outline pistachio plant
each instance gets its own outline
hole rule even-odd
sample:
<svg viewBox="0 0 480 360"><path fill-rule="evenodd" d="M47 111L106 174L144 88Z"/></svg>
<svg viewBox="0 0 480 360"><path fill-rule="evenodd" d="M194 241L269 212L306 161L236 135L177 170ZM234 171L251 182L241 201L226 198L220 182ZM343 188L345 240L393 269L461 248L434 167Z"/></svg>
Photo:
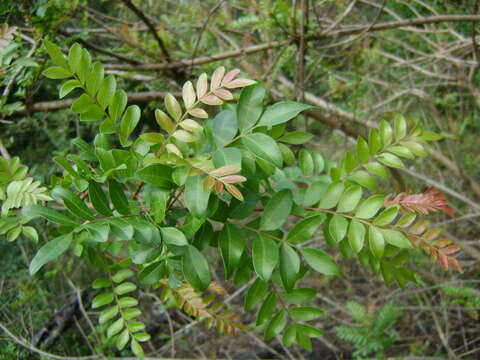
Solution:
<svg viewBox="0 0 480 360"><path fill-rule="evenodd" d="M389 285L396 281L402 288L408 282L416 283L419 277L407 266L414 252L423 251L444 268L462 268L452 255L460 249L429 226L425 218L432 211L452 212L443 196L434 190L419 194L384 194L382 190L388 182L390 168L403 168L405 160L427 155L423 143L440 139L438 135L396 116L393 126L382 120L379 129L370 130L368 139L358 138L355 151L347 152L338 165L303 146L314 137L307 132L286 130L286 123L311 106L285 100L264 108L265 89L254 81L238 77L239 70L226 71L221 66L209 77L201 74L194 85L190 80L183 85L182 100L167 93L163 108L155 111L158 131L138 134L141 108L128 104L127 93L118 89L114 76L105 76L102 63L92 62L88 51L74 43L66 58L57 45L45 40L44 45L55 65L46 69L44 75L51 79L62 79L60 98L76 91L80 93L70 108L82 121L99 123L99 130L92 144L78 138L72 140L76 152L52 159L63 169L62 177L53 177L47 188L27 177L28 170L16 160L0 160L0 198L3 202L0 232L12 241L22 234L37 241L38 217L47 221L46 239L29 265L32 276L68 251L103 273L91 286L98 291L91 308L99 310L98 329L105 346L114 346L120 350L128 346L137 357L143 358L142 342L149 341L136 293L142 287L158 293L162 300L174 299L179 309L223 333L232 334L245 328L237 315L220 300L229 294L224 287L212 280L209 268L217 255L222 259L224 279L237 288L247 283L245 311L258 310L254 326L263 331L266 341L283 334L282 341L286 347L296 344L311 351L311 338L322 336L322 331L308 324L322 315L322 311L311 304L316 289L301 286L306 275L342 276L342 269L332 255L332 248L338 247L344 258L356 257ZM231 90L241 88L237 103Z"/></svg>

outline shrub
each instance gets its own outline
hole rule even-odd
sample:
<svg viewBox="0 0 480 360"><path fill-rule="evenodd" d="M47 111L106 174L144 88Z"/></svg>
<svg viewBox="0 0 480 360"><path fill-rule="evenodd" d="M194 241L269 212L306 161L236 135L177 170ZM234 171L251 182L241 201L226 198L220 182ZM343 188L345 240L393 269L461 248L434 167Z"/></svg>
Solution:
<svg viewBox="0 0 480 360"><path fill-rule="evenodd" d="M99 122L99 131L92 144L78 138L72 140L78 152L52 159L63 168L63 177L53 177L47 187L27 176L28 170L17 159L0 161L0 198L3 202L0 231L11 242L21 235L38 242L37 217L47 220L49 240L41 246L29 267L32 275L68 251L102 271L104 275L94 281L92 286L101 292L93 299L92 308L101 310L98 320L104 342L121 350L128 345L136 356L143 357L141 342L149 340L134 291L141 287L162 288L162 298L174 297L180 309L222 333L234 333L245 326L238 321L239 316L213 299L227 295L227 290L211 279L207 248L214 248L223 260L225 278L238 287L251 281L245 300L245 310L250 311L259 306L255 325L263 327L267 341L283 333L283 344L288 347L295 343L311 351L311 339L323 333L307 323L323 315L321 310L308 304L316 290L296 286L310 271L329 276L341 276L342 269L328 252L309 241L321 228L328 247L338 246L344 258L357 256L361 264L382 276L387 285L395 281L402 287L408 282L418 282L415 273L406 266L412 251L423 250L447 270L450 265L461 271L460 264L450 255L459 249L419 217L433 211L452 212L443 196L431 188L423 194L386 195L381 191L380 181L388 182L389 170L404 167L404 160L427 155L422 143L440 139L438 135L412 123L408 131L405 118L397 116L392 127L386 120L366 138L357 139L355 152L347 152L338 166L302 146L313 136L303 131L287 132L286 123L311 106L291 101L282 101L264 108L265 89L253 81L238 77L239 70L226 71L220 66L209 79L206 74L199 75L195 87L191 81L184 83L181 102L169 93L165 98L165 108L154 111L159 131L136 134L142 111L135 105L128 105L127 93L118 89L114 76L105 76L102 63L94 62L86 50L74 43L66 58L55 44L45 41L44 45L55 65L45 70L44 75L52 79L62 79L60 98L77 89L81 92L70 108L84 122ZM235 99L231 91L243 87L236 105L228 104ZM221 107L211 119L211 107ZM292 228L287 219L297 219Z"/></svg>

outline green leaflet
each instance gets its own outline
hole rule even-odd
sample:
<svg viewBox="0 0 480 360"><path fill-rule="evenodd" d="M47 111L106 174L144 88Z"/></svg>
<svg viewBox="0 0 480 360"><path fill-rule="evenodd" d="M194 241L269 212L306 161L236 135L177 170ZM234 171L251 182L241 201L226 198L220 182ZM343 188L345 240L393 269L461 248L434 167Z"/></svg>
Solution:
<svg viewBox="0 0 480 360"><path fill-rule="evenodd" d="M277 265L279 258L279 249L276 241L266 236L259 235L253 240L252 249L252 254L253 264L255 271L259 276L259 277L265 281L268 281L273 271Z"/></svg>
<svg viewBox="0 0 480 360"><path fill-rule="evenodd" d="M194 216L198 218L202 218L207 215L208 205L210 195L210 191L206 192L203 187L203 180L201 176L189 176L185 184L185 204L192 214Z"/></svg>
<svg viewBox="0 0 480 360"><path fill-rule="evenodd" d="M289 312L292 317L296 320L301 321L311 321L316 319L323 315L324 313L323 311L317 308L313 307L305 306L301 306L303 307L298 307L289 309Z"/></svg>
<svg viewBox="0 0 480 360"><path fill-rule="evenodd" d="M42 42L49 55L52 60L59 66L65 69L69 69L69 66L60 48L56 45L46 39Z"/></svg>
<svg viewBox="0 0 480 360"><path fill-rule="evenodd" d="M182 258L182 268L184 276L194 289L201 292L205 290L209 285L211 281L211 276L208 267L208 263L203 254L198 251L194 246L188 245L186 249Z"/></svg>
<svg viewBox="0 0 480 360"><path fill-rule="evenodd" d="M405 166L400 158L390 153L383 153L377 156L377 160L384 165L394 168L404 168Z"/></svg>
<svg viewBox="0 0 480 360"><path fill-rule="evenodd" d="M290 304L302 304L312 299L316 295L316 291L314 289L310 288L298 288L291 291L292 292L282 294L283 298Z"/></svg>
<svg viewBox="0 0 480 360"><path fill-rule="evenodd" d="M91 307L94 309L110 304L114 299L114 294L111 292L106 292L95 296L92 301ZM113 307L108 309L110 313L114 313L115 314L118 310L118 308Z"/></svg>
<svg viewBox="0 0 480 360"><path fill-rule="evenodd" d="M373 224L377 226L384 226L389 224L395 219L397 215L399 210L399 206L393 206L384 210L374 219Z"/></svg>
<svg viewBox="0 0 480 360"><path fill-rule="evenodd" d="M376 175L380 176L384 178L389 178L390 174L386 168L384 166L377 162L371 162L364 165L364 167L370 172Z"/></svg>
<svg viewBox="0 0 480 360"><path fill-rule="evenodd" d="M315 168L315 163L314 163L312 155L307 150L303 149L301 149L299 153L298 159L299 165L303 175L306 176L312 175L313 172Z"/></svg>
<svg viewBox="0 0 480 360"><path fill-rule="evenodd" d="M50 67L44 70L42 74L43 75L48 78L53 79L62 79L71 77L72 75L69 70L63 68L58 66L53 66L55 67Z"/></svg>
<svg viewBox="0 0 480 360"><path fill-rule="evenodd" d="M110 179L108 182L109 192L110 198L115 209L122 215L130 215L130 210L127 198L121 185L117 181Z"/></svg>
<svg viewBox="0 0 480 360"><path fill-rule="evenodd" d="M316 271L323 274L328 275L341 275L341 270L331 256L322 250L321 249L307 248L302 248L301 251L302 255L307 263Z"/></svg>
<svg viewBox="0 0 480 360"><path fill-rule="evenodd" d="M151 264L144 268L139 274L139 279L142 284L147 285L152 285L156 283L166 275L167 271L166 267L165 262L157 262L152 264Z"/></svg>
<svg viewBox="0 0 480 360"><path fill-rule="evenodd" d="M266 126L270 128L275 125L283 123L288 121L296 116L301 112L312 107L311 105L303 104L295 102L289 101L282 101L268 107L267 108L261 117L258 124L260 126Z"/></svg>
<svg viewBox="0 0 480 360"><path fill-rule="evenodd" d="M361 163L362 164L368 162L370 155L368 144L364 138L360 136L357 140L356 151L357 158L360 164Z"/></svg>
<svg viewBox="0 0 480 360"><path fill-rule="evenodd" d="M120 283L124 281L129 278L131 278L134 274L134 272L130 269L125 268L118 271L112 276L112 280L116 283Z"/></svg>
<svg viewBox="0 0 480 360"><path fill-rule="evenodd" d="M290 246L285 243L281 245L280 258L280 273L282 281L283 286L287 292L290 292L293 288L297 280L298 275L300 268L300 259L298 255L294 249Z"/></svg>
<svg viewBox="0 0 480 360"><path fill-rule="evenodd" d="M170 192L162 189L158 189L151 186L150 190L145 194L145 198L155 222L160 224L164 219L166 214L167 208L167 203L170 193Z"/></svg>
<svg viewBox="0 0 480 360"><path fill-rule="evenodd" d="M263 100L265 96L265 88L259 84L255 84L244 88L241 93L240 96L236 111L237 111L238 126L240 130L245 130L250 128L254 126L258 120L263 110Z"/></svg>
<svg viewBox="0 0 480 360"><path fill-rule="evenodd" d="M244 307L245 311L251 311L263 298L267 294L268 284L259 278L254 282L246 293Z"/></svg>
<svg viewBox="0 0 480 360"><path fill-rule="evenodd" d="M233 110L224 110L215 116L215 117L212 121L212 134L215 144L219 148L223 148L228 142L234 138L238 130L236 115Z"/></svg>
<svg viewBox="0 0 480 360"><path fill-rule="evenodd" d="M268 341L272 339L276 336L280 334L281 332L285 327L287 323L287 314L285 310L280 310L270 321L266 327L264 336L266 341Z"/></svg>
<svg viewBox="0 0 480 360"><path fill-rule="evenodd" d="M380 209L383 205L384 201L384 195L373 195L367 199L362 202L358 207L356 211L355 216L362 219L369 219L375 216Z"/></svg>
<svg viewBox="0 0 480 360"><path fill-rule="evenodd" d="M394 246L401 248L413 248L413 246L409 239L402 233L401 232L389 229L381 229L381 231L383 235L384 240L388 243Z"/></svg>
<svg viewBox="0 0 480 360"><path fill-rule="evenodd" d="M87 79L86 80L86 85L87 91L91 96L95 96L104 78L104 69L102 64L98 61L94 63L93 62L91 71Z"/></svg>
<svg viewBox="0 0 480 360"><path fill-rule="evenodd" d="M338 212L349 212L353 211L359 202L362 196L363 191L360 186L353 185L353 186L348 187L341 197L338 204L337 209Z"/></svg>
<svg viewBox="0 0 480 360"><path fill-rule="evenodd" d="M406 135L407 131L407 124L405 119L402 115L398 115L395 117L394 124L394 130L395 138L397 141L401 139Z"/></svg>
<svg viewBox="0 0 480 360"><path fill-rule="evenodd" d="M312 237L319 227L325 220L326 217L323 213L318 215L313 215L297 222L288 235L287 239L290 243L295 244L301 243L307 241Z"/></svg>
<svg viewBox="0 0 480 360"><path fill-rule="evenodd" d="M323 196L327 190L328 186L328 184L322 181L318 181L309 185L306 190L303 202L303 205L309 207L319 203L319 202L323 197Z"/></svg>
<svg viewBox="0 0 480 360"><path fill-rule="evenodd" d="M104 191L99 183L90 180L88 189L89 195L90 200L95 209L101 214L105 216L112 216L113 214L109 207L109 201Z"/></svg>
<svg viewBox="0 0 480 360"><path fill-rule="evenodd" d="M77 80L66 80L62 85L59 92L59 97L62 98L69 94L72 91L76 88L77 88L81 87L81 83Z"/></svg>
<svg viewBox="0 0 480 360"><path fill-rule="evenodd" d="M367 172L362 170L358 170L349 176L348 180L352 181L368 189L372 190L376 189L377 184L376 181L375 177L374 177ZM382 166L380 164L376 163L380 166Z"/></svg>
<svg viewBox="0 0 480 360"><path fill-rule="evenodd" d="M115 123L119 119L126 107L127 103L127 95L125 91L121 90L117 90L114 95L109 105L108 110L111 118Z"/></svg>
<svg viewBox="0 0 480 360"><path fill-rule="evenodd" d="M393 130L388 121L382 120L380 123L380 136L382 143L383 147L385 147L391 144L393 137Z"/></svg>
<svg viewBox="0 0 480 360"><path fill-rule="evenodd" d="M256 325L259 326L263 325L269 318L271 318L275 310L277 302L277 297L275 292L271 292L264 301L258 312L257 316Z"/></svg>
<svg viewBox="0 0 480 360"><path fill-rule="evenodd" d="M243 253L245 246L245 234L243 230L227 222L224 227L220 233L218 239L222 257L224 263L226 275L227 279L231 277L233 273L236 269L239 263Z"/></svg>
<svg viewBox="0 0 480 360"><path fill-rule="evenodd" d="M327 189L321 201L320 202L319 207L322 209L329 209L335 207L340 199L341 196L344 190L344 183L340 181L338 181L330 184Z"/></svg>
<svg viewBox="0 0 480 360"><path fill-rule="evenodd" d="M115 78L111 75L110 75L104 79L101 83L97 96L97 100L101 107L104 109L110 104L115 94L116 88L116 83Z"/></svg>
<svg viewBox="0 0 480 360"><path fill-rule="evenodd" d="M242 142L249 152L250 152L255 156L277 167L281 167L283 160L282 154L276 142L270 137L262 133L252 133L242 138Z"/></svg>
<svg viewBox="0 0 480 360"><path fill-rule="evenodd" d="M73 239L72 234L71 233L58 237L48 242L42 246L32 260L29 267L29 271L30 275L35 274L43 265L56 259L68 249Z"/></svg>
<svg viewBox="0 0 480 360"><path fill-rule="evenodd" d="M312 139L313 137L314 136L310 133L305 132L301 131L295 131L287 133L278 139L280 140L278 141L284 142L290 144L298 145L306 143Z"/></svg>
<svg viewBox="0 0 480 360"><path fill-rule="evenodd" d="M96 242L106 242L108 239L110 228L108 223L101 221L103 222L94 222L87 224L81 226L82 229L86 229L88 231L89 235L89 239Z"/></svg>
<svg viewBox="0 0 480 360"><path fill-rule="evenodd" d="M63 200L65 205L69 211L81 219L86 220L94 220L95 218L90 210L79 196L72 192L71 190L60 187L53 188L52 194L55 198Z"/></svg>
<svg viewBox="0 0 480 360"><path fill-rule="evenodd" d="M370 132L368 142L370 155L375 155L382 147L382 141L381 141L379 133L377 129L372 129Z"/></svg>
<svg viewBox="0 0 480 360"><path fill-rule="evenodd" d="M351 248L355 253L359 253L363 247L366 232L365 227L363 224L356 220L352 220L350 223L348 231L348 240Z"/></svg>
<svg viewBox="0 0 480 360"><path fill-rule="evenodd" d="M121 144L125 147L130 145L132 143L128 139L131 134L134 130L140 119L141 113L140 108L136 105L130 105L125 112L120 124L120 130L119 137Z"/></svg>
<svg viewBox="0 0 480 360"><path fill-rule="evenodd" d="M271 230L275 230L281 227L286 220L290 214L293 202L293 197L291 191L287 190L282 190L277 193L270 199L265 208L261 220L260 225L260 229L269 231Z"/></svg>
<svg viewBox="0 0 480 360"><path fill-rule="evenodd" d="M68 58L68 64L71 70L76 71L76 68L77 69L82 56L82 50L81 46L77 43L74 43L71 47L69 51Z"/></svg>
<svg viewBox="0 0 480 360"><path fill-rule="evenodd" d="M369 226L368 232L368 236L370 248L374 256L378 259L382 257L384 252L385 242L382 232L377 227L373 226Z"/></svg>
<svg viewBox="0 0 480 360"><path fill-rule="evenodd" d="M137 173L140 180L146 183L160 188L169 189L173 187L172 176L172 168L168 166L159 164L154 164L141 169Z"/></svg>
<svg viewBox="0 0 480 360"><path fill-rule="evenodd" d="M113 233L121 239L127 241L132 239L134 234L134 229L130 222L123 218L119 217L115 217L104 220L109 224L111 232Z"/></svg>
<svg viewBox="0 0 480 360"><path fill-rule="evenodd" d="M333 240L337 243L341 242L345 236L347 232L348 224L348 220L344 217L340 215L333 215L330 220L329 222L328 229L329 233Z"/></svg>
<svg viewBox="0 0 480 360"><path fill-rule="evenodd" d="M242 154L240 149L236 148L225 148L215 152L212 159L215 168L219 168L226 165L233 165L237 166L241 169Z"/></svg>
<svg viewBox="0 0 480 360"><path fill-rule="evenodd" d="M188 241L183 232L173 227L164 227L160 229L160 230L162 234L162 237L165 242L170 245L181 246L186 246L188 245Z"/></svg>
<svg viewBox="0 0 480 360"><path fill-rule="evenodd" d="M49 221L60 225L74 227L80 224L74 220L70 217L58 211L45 207L38 205L30 205L22 208L22 214L27 217L31 217L33 218L38 217L42 217Z"/></svg>
<svg viewBox="0 0 480 360"><path fill-rule="evenodd" d="M297 334L296 330L297 328L297 324L293 323L291 323L288 327L286 331L284 333L282 340L283 345L287 348L291 347L296 341Z"/></svg>

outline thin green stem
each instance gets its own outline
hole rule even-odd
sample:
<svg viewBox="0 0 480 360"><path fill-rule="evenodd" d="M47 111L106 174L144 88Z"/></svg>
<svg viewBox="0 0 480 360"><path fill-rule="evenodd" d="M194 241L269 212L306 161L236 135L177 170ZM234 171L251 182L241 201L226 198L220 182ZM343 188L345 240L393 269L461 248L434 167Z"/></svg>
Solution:
<svg viewBox="0 0 480 360"><path fill-rule="evenodd" d="M268 233L262 231L258 229L253 228L247 225L245 225L230 219L227 219L228 222L232 224L245 229L267 237L271 238L279 242L285 242L284 240Z"/></svg>

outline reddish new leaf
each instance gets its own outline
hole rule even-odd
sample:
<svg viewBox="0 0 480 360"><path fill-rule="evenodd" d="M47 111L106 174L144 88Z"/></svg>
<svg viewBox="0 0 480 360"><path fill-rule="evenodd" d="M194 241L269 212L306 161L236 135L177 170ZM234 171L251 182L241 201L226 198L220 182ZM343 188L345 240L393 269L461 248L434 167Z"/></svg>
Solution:
<svg viewBox="0 0 480 360"><path fill-rule="evenodd" d="M431 186L424 193L414 194L400 193L394 198L390 195L385 198L385 207L395 205L399 205L406 211L423 214L427 214L431 211L442 211L451 217L454 217L453 209L448 206L448 200L444 198L444 195Z"/></svg>

